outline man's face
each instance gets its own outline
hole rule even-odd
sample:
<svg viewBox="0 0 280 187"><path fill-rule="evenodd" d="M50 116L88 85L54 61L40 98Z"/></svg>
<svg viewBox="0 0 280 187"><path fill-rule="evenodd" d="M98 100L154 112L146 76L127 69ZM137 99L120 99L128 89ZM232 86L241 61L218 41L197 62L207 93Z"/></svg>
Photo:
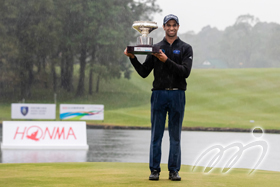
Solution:
<svg viewBox="0 0 280 187"><path fill-rule="evenodd" d="M179 26L175 20L169 20L163 27L163 28L165 31L166 35L170 37L174 37L177 36L177 31L178 33Z"/></svg>

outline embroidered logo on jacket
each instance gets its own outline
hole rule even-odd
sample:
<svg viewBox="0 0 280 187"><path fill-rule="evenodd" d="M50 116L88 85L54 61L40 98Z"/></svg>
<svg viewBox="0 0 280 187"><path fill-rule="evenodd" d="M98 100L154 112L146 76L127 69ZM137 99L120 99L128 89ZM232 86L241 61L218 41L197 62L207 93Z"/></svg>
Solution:
<svg viewBox="0 0 280 187"><path fill-rule="evenodd" d="M176 54L180 54L180 50L174 50L173 53Z"/></svg>

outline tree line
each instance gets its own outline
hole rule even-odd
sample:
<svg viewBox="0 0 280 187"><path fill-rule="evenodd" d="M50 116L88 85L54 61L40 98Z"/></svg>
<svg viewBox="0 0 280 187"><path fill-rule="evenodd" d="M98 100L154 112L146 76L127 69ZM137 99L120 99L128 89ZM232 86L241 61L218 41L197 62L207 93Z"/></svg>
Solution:
<svg viewBox="0 0 280 187"><path fill-rule="evenodd" d="M100 79L107 80L121 77L130 78L131 66L123 54L123 50L128 43L136 40L136 33L131 27L133 22L137 20L152 20L150 15L161 11L155 0L112 0L108 1L100 0L39 0L0 0L0 95L5 90L9 90L11 94L16 94L21 98L29 98L32 94L32 89L40 86L46 89L52 89L54 93L61 89L79 96L99 91ZM214 60L222 61L229 68L274 67L280 67L279 45L280 37L280 25L276 23L269 23L263 22L251 15L240 15L233 25L221 30L206 25L199 33L188 32L178 35L182 39L193 46L194 54L194 68L205 68L202 62ZM157 23L160 29L153 32L150 36L154 38L154 44L164 37L164 32L161 28L161 23ZM78 70L78 78L74 78L74 70Z"/></svg>
<svg viewBox="0 0 280 187"><path fill-rule="evenodd" d="M148 20L153 13L161 11L155 0L111 0L109 1L99 0L0 0L0 92L4 90L12 90L12 93L19 93L19 98L29 98L32 94L32 89L39 85L52 90L55 94L59 87L69 92L75 92L76 96L81 96L85 94L85 90L88 90L88 94L93 94L94 90L98 92L101 79L119 78L123 73L126 78L129 78L131 72L129 63L123 53L124 48L131 41L135 40L135 34L131 27L134 21L142 19ZM78 65L78 82L74 85L74 75L75 65ZM85 85L85 79L87 79L88 85ZM92 88L94 80L96 87ZM88 76L85 75L87 70Z"/></svg>
<svg viewBox="0 0 280 187"><path fill-rule="evenodd" d="M238 17L233 25L228 27L224 30L220 30L209 26L204 27L199 33L188 32L181 35L182 38L193 46L194 54L194 68L203 68L203 62L214 60L218 60L226 64L228 68L263 68L280 67L280 55L279 57L280 48L279 44L280 40L280 25L276 23L272 23L262 22L257 18L251 15L242 15Z"/></svg>

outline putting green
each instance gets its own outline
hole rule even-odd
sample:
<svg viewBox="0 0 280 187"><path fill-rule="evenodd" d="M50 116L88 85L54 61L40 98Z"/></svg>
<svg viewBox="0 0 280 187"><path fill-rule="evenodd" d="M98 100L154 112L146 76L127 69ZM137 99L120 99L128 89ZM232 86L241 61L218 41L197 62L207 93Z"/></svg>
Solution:
<svg viewBox="0 0 280 187"><path fill-rule="evenodd" d="M182 178L182 181L172 181L168 180L167 164L162 164L162 170L159 181L149 181L148 177L150 173L148 167L148 163L96 163L92 162L90 163L57 163L23 164L0 164L0 186L19 186L23 187L28 186L91 186L115 186L113 187L122 186L190 186L260 186L278 186L280 183L280 172L263 171L259 170L248 176L250 170L246 169L233 169L229 174L221 174L220 169L215 169L211 174L202 174L201 167L192 172L191 167L183 165L179 173Z"/></svg>

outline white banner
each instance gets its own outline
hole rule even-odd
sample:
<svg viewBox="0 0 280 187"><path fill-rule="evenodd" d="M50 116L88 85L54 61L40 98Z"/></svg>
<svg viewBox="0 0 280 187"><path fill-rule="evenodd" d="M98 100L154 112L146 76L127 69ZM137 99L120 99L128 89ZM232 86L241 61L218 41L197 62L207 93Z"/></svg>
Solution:
<svg viewBox="0 0 280 187"><path fill-rule="evenodd" d="M11 118L14 119L56 119L56 104L37 104L19 103L12 103L11 106Z"/></svg>
<svg viewBox="0 0 280 187"><path fill-rule="evenodd" d="M69 122L47 121L43 122L31 121L3 121L2 134L2 141L1 148L4 149L88 149L87 141L86 126L86 122Z"/></svg>
<svg viewBox="0 0 280 187"><path fill-rule="evenodd" d="M104 120L104 105L82 105L64 104L60 104L60 119L64 119L83 120Z"/></svg>

